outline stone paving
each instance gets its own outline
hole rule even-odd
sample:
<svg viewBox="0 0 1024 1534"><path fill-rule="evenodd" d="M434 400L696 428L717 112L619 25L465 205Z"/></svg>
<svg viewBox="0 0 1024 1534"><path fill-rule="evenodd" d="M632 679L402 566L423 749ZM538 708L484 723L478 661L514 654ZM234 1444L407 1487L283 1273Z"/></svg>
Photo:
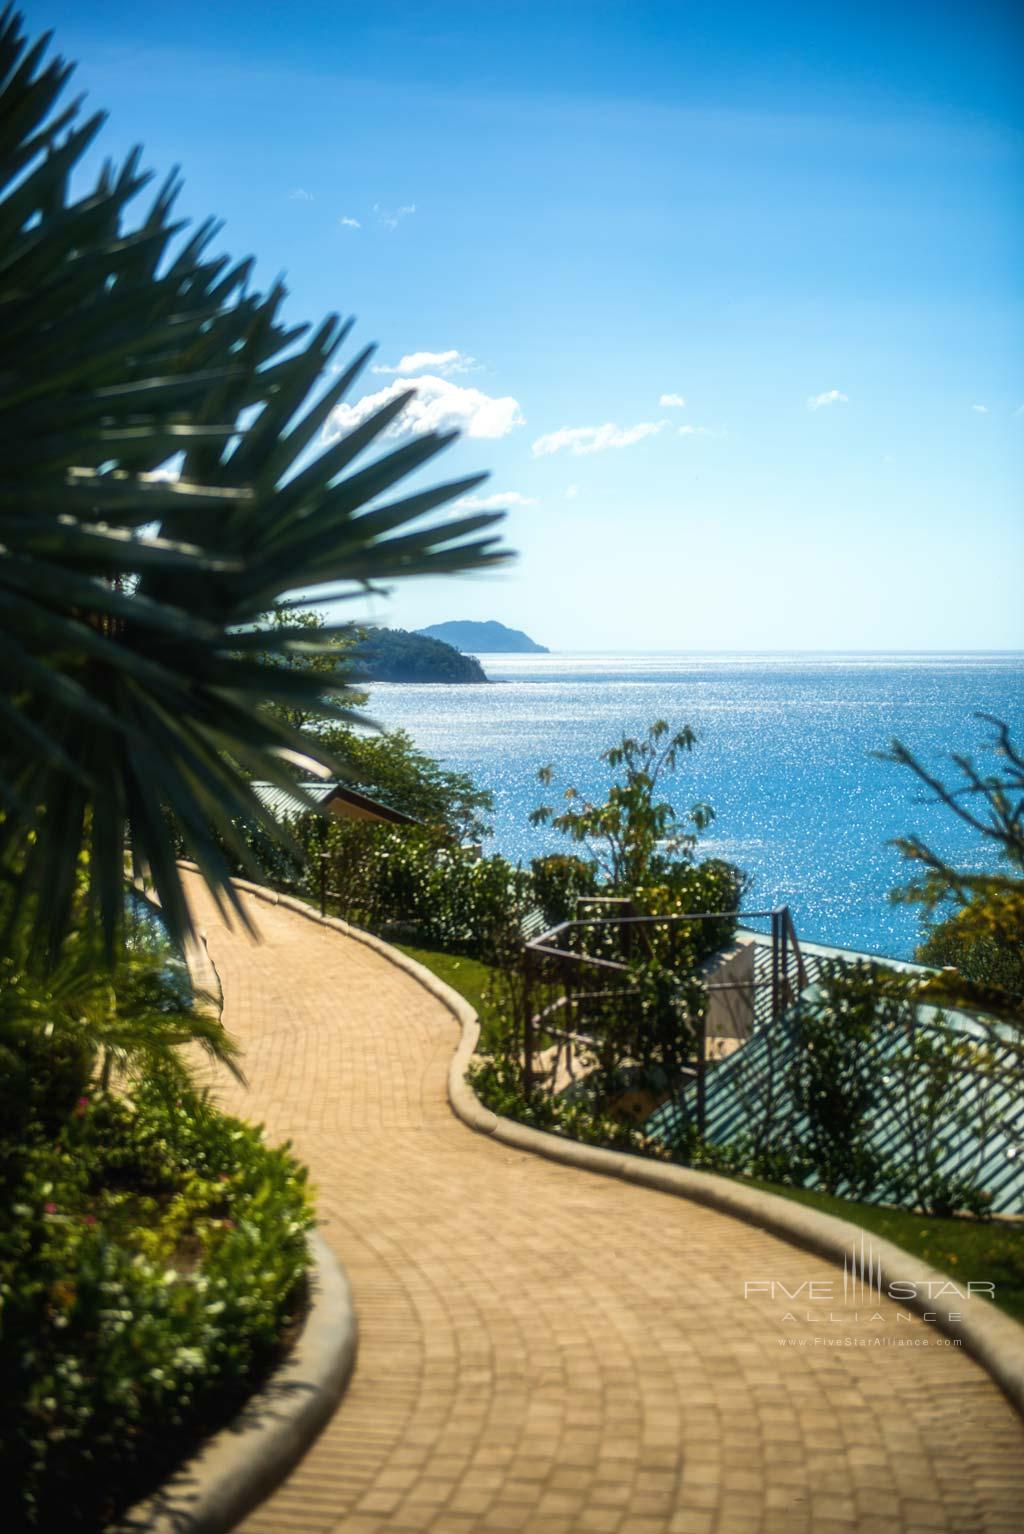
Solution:
<svg viewBox="0 0 1024 1534"><path fill-rule="evenodd" d="M265 1123L272 1140L288 1137L312 1169L324 1235L348 1270L361 1329L356 1371L337 1415L288 1480L242 1525L247 1534L459 1534L521 1530L539 1534L841 1534L853 1531L1013 1531L1024 1528L1024 1425L975 1362L918 1319L901 1321L888 1301L882 1323L843 1307L840 1270L752 1227L681 1199L580 1172L495 1144L457 1122L446 1103L446 1070L458 1037L454 1019L423 987L365 946L288 911L244 897L264 940L258 945L225 927L196 878L189 885L224 989L226 1025L244 1045L248 1091L226 1080L218 1091L226 1107ZM744 1296L744 1280L834 1281L840 1298L832 1307Z"/></svg>

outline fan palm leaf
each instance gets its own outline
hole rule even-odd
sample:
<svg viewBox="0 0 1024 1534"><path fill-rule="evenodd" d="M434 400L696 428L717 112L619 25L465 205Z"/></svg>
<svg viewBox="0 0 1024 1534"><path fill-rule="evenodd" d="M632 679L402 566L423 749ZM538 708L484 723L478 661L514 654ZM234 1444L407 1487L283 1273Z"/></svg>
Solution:
<svg viewBox="0 0 1024 1534"><path fill-rule="evenodd" d="M344 596L398 577L487 569L503 558L491 515L438 519L434 514L485 476L474 475L427 490L399 488L449 444L450 434L428 433L355 467L355 459L387 441L408 397L395 400L338 440L324 441L333 411L355 384L371 349L340 368L336 361L352 324L331 315L312 334L284 320L285 286L251 291L251 264L211 252L220 227L211 219L185 237L172 216L181 181L172 173L135 225L130 210L150 179L136 149L119 169L106 164L84 195L70 186L103 123L101 113L80 121L79 102L54 115L71 69L61 58L44 62L46 38L28 48L18 16L8 7L0 16L0 605L6 657L0 702L5 727L0 755L0 867L40 913L40 937L52 956L75 920L77 868L87 858L89 899L113 952L122 906L124 856L155 884L170 931L180 939L191 926L175 858L183 848L220 899L238 907L225 848L245 858L239 824L249 821L283 837L251 791L251 775L288 783L287 754L301 753L337 773L346 767L264 705L273 699L341 723L356 718L345 673L283 668L274 661L310 651L310 631L299 626L260 627L261 615L299 590L306 601ZM336 641L336 627L321 639L321 654Z"/></svg>

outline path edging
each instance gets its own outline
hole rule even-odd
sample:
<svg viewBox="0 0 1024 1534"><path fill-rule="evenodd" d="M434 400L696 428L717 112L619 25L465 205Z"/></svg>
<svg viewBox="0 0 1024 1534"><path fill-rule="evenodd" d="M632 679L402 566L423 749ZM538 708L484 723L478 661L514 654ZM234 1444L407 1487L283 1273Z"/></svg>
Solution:
<svg viewBox="0 0 1024 1534"><path fill-rule="evenodd" d="M872 1257L880 1264L882 1285L898 1280L936 1288L951 1281L950 1276L927 1265L911 1253L853 1223L711 1173L648 1161L635 1155L584 1145L495 1114L481 1103L465 1076L479 1037L479 1019L469 1002L417 961L378 938L339 919L323 916L302 900L238 878L235 886L269 903L281 905L318 924L328 926L369 947L416 980L445 1006L461 1026L461 1038L449 1067L448 1094L453 1113L469 1127L515 1149L543 1156L559 1163L695 1201L756 1226L828 1260L840 1263L865 1239L871 1242ZM960 1342L1000 1387L1018 1412L1024 1417L1024 1328L983 1300L966 1301L961 1320L951 1322L945 1312L934 1311L926 1293L898 1303L928 1318L937 1329Z"/></svg>
<svg viewBox="0 0 1024 1534"><path fill-rule="evenodd" d="M301 1459L336 1410L352 1371L357 1349L357 1324L348 1280L340 1263L318 1233L310 1234L311 1282L310 1306L299 1338L283 1363L245 1405L238 1417L216 1434L192 1458L183 1463L153 1495L129 1509L116 1526L117 1534L225 1534L273 1491Z"/></svg>

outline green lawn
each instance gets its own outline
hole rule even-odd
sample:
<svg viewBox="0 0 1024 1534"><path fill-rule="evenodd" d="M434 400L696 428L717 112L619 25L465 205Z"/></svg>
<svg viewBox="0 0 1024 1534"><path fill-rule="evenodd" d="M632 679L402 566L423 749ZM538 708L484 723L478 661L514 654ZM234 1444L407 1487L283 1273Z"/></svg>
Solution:
<svg viewBox="0 0 1024 1534"><path fill-rule="evenodd" d="M427 949L396 943L394 947L420 963L465 998L479 1014L482 1028L485 1028L490 1009L486 993L494 991L499 971L478 960L437 950Z"/></svg>
<svg viewBox="0 0 1024 1534"><path fill-rule="evenodd" d="M848 1200L816 1191L794 1188L750 1179L739 1179L746 1184L800 1202L860 1225L927 1261L931 1266L966 1280L994 1282L997 1306L1024 1323L1024 1222L985 1221L962 1218L932 1218L905 1211ZM477 960L437 951L396 944L466 998L479 1013L484 1034L492 1013L486 994L494 990L498 971Z"/></svg>

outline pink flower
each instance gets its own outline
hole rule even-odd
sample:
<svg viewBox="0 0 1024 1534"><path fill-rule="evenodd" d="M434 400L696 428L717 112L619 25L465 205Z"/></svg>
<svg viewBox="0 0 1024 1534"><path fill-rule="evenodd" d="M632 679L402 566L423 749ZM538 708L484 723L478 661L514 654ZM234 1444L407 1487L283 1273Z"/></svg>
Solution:
<svg viewBox="0 0 1024 1534"><path fill-rule="evenodd" d="M53 1202L47 1202L44 1206L44 1212L49 1215L55 1214L57 1211L57 1205Z"/></svg>
<svg viewBox="0 0 1024 1534"><path fill-rule="evenodd" d="M74 1111L75 1117L81 1117L89 1110L89 1097L82 1095L77 1101Z"/></svg>
<svg viewBox="0 0 1024 1534"><path fill-rule="evenodd" d="M84 1223L88 1226L92 1226L96 1224L96 1218L93 1214L88 1214L83 1217Z"/></svg>

